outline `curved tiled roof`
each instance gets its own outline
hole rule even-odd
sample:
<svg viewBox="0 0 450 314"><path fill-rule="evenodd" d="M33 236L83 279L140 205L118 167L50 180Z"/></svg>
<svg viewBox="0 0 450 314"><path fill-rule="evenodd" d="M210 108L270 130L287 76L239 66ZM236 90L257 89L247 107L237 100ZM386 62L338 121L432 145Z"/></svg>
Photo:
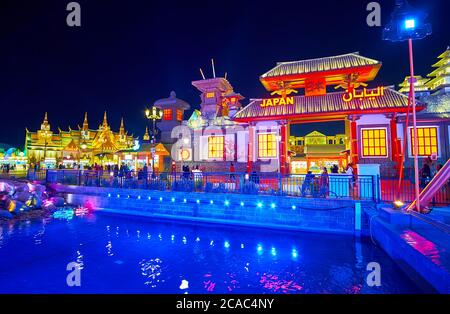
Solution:
<svg viewBox="0 0 450 314"><path fill-rule="evenodd" d="M352 53L335 56L319 58L288 62L279 62L276 67L261 75L261 78L272 77L287 75L303 74L315 72L343 69L371 65L382 64L379 61L359 55L359 52Z"/></svg>

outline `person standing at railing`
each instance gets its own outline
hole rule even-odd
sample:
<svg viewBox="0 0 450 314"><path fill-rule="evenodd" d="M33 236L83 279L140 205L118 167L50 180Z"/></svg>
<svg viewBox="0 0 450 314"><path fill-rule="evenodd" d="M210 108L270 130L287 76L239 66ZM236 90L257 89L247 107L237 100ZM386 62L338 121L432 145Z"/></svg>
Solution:
<svg viewBox="0 0 450 314"><path fill-rule="evenodd" d="M229 170L230 174L230 180L236 179L235 178L235 167L233 163L231 162Z"/></svg>
<svg viewBox="0 0 450 314"><path fill-rule="evenodd" d="M324 167L320 179L320 196L327 197L329 192L329 175L326 167Z"/></svg>
<svg viewBox="0 0 450 314"><path fill-rule="evenodd" d="M148 167L146 163L145 163L142 170L142 176L144 180L144 184L146 188L148 181Z"/></svg>
<svg viewBox="0 0 450 314"><path fill-rule="evenodd" d="M334 164L331 168L331 173L336 174L340 173L339 172L339 169L338 165Z"/></svg>
<svg viewBox="0 0 450 314"><path fill-rule="evenodd" d="M312 194L312 189L315 176L316 175L312 174L312 171L308 171L306 175L305 174L305 178L301 188L301 195L304 197L308 196L307 195L307 193Z"/></svg>
<svg viewBox="0 0 450 314"><path fill-rule="evenodd" d="M420 171L421 176L420 177L420 187L424 189L431 179L431 169L427 161L428 160L425 160L422 167Z"/></svg>
<svg viewBox="0 0 450 314"><path fill-rule="evenodd" d="M201 182L202 180L202 171L200 170L198 165L192 170L194 181L197 182Z"/></svg>
<svg viewBox="0 0 450 314"><path fill-rule="evenodd" d="M355 179L354 171L351 162L349 165L348 163L345 173L346 175L350 176L349 180L351 189L353 189L354 185L356 180Z"/></svg>

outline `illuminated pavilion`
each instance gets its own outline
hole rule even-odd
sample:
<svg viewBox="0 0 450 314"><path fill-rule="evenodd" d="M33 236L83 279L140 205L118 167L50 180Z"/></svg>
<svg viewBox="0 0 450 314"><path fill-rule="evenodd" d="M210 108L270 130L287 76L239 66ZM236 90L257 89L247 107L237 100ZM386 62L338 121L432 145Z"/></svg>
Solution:
<svg viewBox="0 0 450 314"><path fill-rule="evenodd" d="M277 63L275 67L260 76L260 81L269 93L266 97L251 99L248 105L242 107L239 102L242 96L233 100L238 104L234 112L230 113L232 102L225 97L235 94L229 82L223 77L204 79L192 83L201 93L201 109L195 111L189 120L183 123L193 130L192 143L178 141L179 156L189 156L181 162L202 165L210 171L228 171L230 163L234 163L237 171L271 171L285 173L304 173L311 168L330 167L335 164L344 167L348 164L379 164L382 175L396 176L403 157L404 132L403 127L404 116L408 110L408 96L388 86L367 86L375 78L382 65L380 61L365 57L356 52L336 56ZM319 122L324 124L330 121L344 121L346 133L331 135L336 138L328 141L326 135L314 134L322 138L321 144L311 145L306 149L300 140L290 136L290 126L295 124ZM448 123L441 115L439 122L443 123L439 132L427 130L426 121L419 122L419 128L423 128L423 132L419 131L419 141L421 157L427 157L439 148L438 160L448 158L445 152L448 144L443 140L449 133ZM417 113L426 112L427 102L418 100ZM409 152L411 144L409 132L406 138ZM421 79L418 84L426 87L427 82ZM224 105L231 106L225 109L226 115L221 115ZM439 69L445 67L440 60ZM443 54L441 59L445 59L448 54Z"/></svg>
<svg viewBox="0 0 450 314"><path fill-rule="evenodd" d="M102 124L96 129L90 129L86 112L82 126L78 126L78 130L73 130L69 127L69 131L64 131L58 128L58 132L54 133L48 120L47 112L45 114L44 119L39 130L32 132L26 129L25 148L28 159L28 163L31 165L38 163L48 168L53 168L63 164L67 167L72 167L74 163L78 164L91 165L95 163L103 165L108 164L116 164L120 162L117 152L122 150L133 149L137 144L138 139L128 133L125 129L123 118L121 121L120 127L118 132L112 131L107 120L107 115L105 111Z"/></svg>

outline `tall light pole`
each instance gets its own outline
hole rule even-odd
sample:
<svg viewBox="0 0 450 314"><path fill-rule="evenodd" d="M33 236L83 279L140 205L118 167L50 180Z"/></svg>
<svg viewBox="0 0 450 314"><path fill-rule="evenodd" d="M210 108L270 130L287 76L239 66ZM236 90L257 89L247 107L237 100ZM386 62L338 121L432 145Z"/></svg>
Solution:
<svg viewBox="0 0 450 314"><path fill-rule="evenodd" d="M424 38L431 34L431 25L425 22L427 14L414 8L405 0L396 0L396 6L391 15L391 21L383 28L383 40L387 40L395 42L408 40L410 71L410 85L409 102L412 106L413 124L413 145L414 165L415 187L415 200L417 211L420 212L420 201L419 197L420 193L419 186L418 144L417 134L416 113L416 105L414 83L415 82L414 75L413 50L412 40L415 40ZM404 151L402 163L403 163L407 151Z"/></svg>
<svg viewBox="0 0 450 314"><path fill-rule="evenodd" d="M157 131L156 126L156 122L162 119L163 115L163 111L159 108L153 106L151 107L146 109L145 111L145 115L147 119L152 121L153 122L152 127L152 135L153 141L152 141L155 145L156 141L156 135ZM152 161L152 174L153 176L155 172L154 161L154 155L152 151L151 155Z"/></svg>

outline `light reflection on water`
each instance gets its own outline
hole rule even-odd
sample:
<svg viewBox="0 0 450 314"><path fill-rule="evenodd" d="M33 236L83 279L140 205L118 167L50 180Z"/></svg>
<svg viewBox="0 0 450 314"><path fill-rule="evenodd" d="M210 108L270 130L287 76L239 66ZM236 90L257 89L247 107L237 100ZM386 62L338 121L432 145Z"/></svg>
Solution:
<svg viewBox="0 0 450 314"><path fill-rule="evenodd" d="M49 220L0 226L0 292L10 292L161 293L409 293L421 292L380 249L365 241L355 241L354 237L307 233L290 233L267 230L232 228L214 225L207 226L153 221L125 216L111 216L104 214L97 214L92 217L75 217L71 220ZM75 291L65 285L66 264L75 261L79 263L82 270L82 287ZM368 287L365 282L367 274L364 266L373 261L380 263L383 273L381 287Z"/></svg>

